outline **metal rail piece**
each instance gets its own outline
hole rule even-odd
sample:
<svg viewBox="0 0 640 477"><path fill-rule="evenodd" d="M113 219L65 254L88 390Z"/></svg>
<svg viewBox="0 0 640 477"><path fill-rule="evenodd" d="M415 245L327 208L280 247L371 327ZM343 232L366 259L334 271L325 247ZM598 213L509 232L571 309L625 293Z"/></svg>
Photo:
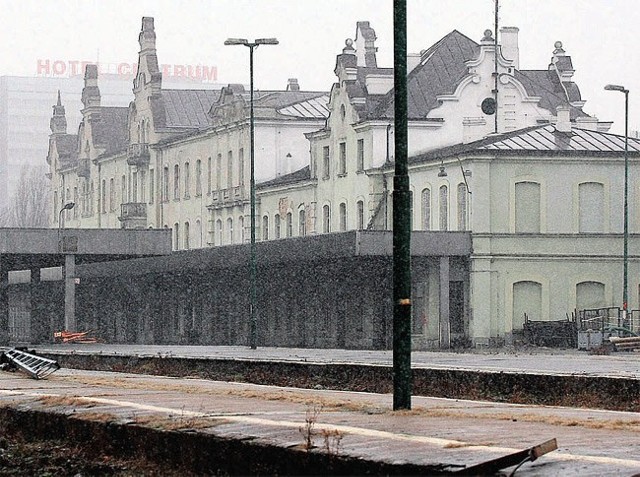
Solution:
<svg viewBox="0 0 640 477"><path fill-rule="evenodd" d="M35 379L42 379L61 368L60 366L56 361L13 348L4 352L4 356L8 359L10 363L28 374Z"/></svg>

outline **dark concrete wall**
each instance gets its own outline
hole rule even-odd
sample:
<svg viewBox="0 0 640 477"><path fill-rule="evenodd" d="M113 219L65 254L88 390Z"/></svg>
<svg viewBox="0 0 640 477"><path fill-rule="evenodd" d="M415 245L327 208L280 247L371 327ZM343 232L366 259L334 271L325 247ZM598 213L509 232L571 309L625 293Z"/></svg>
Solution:
<svg viewBox="0 0 640 477"><path fill-rule="evenodd" d="M247 269L196 271L117 277L83 278L76 288L78 330L96 330L101 338L111 343L245 345L249 343L249 279ZM338 261L279 265L258 269L258 345L263 346L382 349L391 345L391 260L385 257L357 257ZM416 267L427 266L419 263Z"/></svg>

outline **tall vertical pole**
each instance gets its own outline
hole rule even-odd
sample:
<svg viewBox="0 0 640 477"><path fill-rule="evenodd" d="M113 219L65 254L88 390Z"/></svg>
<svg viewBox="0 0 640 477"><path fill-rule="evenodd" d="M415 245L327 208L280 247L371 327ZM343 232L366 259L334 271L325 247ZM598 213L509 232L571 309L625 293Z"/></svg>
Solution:
<svg viewBox="0 0 640 477"><path fill-rule="evenodd" d="M629 91L625 89L624 91L625 97L625 140L624 163L625 170L624 171L624 222L623 239L624 243L623 248L623 271L624 275L623 280L623 320L626 320L627 316L628 298L628 171L628 101Z"/></svg>
<svg viewBox="0 0 640 477"><path fill-rule="evenodd" d="M395 166L393 200L393 301L394 305L393 328L393 367L394 387L393 410L411 409L412 378L411 363L411 312L410 229L411 195L409 187L408 163L407 80L407 69L406 0L394 0L394 78L395 100L394 122L395 130Z"/></svg>
<svg viewBox="0 0 640 477"><path fill-rule="evenodd" d="M499 129L498 114L498 103L499 99L498 94L498 39L499 4L499 0L495 0L494 11L494 74L493 72L494 80L495 107L494 120L494 131L497 135Z"/></svg>
<svg viewBox="0 0 640 477"><path fill-rule="evenodd" d="M250 213L251 217L250 232L250 302L250 349L257 349L257 318L256 314L257 300L257 288L256 243L256 238L255 234L256 228L256 216L255 165L254 126L254 93L253 70L253 58L254 48L258 45L249 45L250 59Z"/></svg>

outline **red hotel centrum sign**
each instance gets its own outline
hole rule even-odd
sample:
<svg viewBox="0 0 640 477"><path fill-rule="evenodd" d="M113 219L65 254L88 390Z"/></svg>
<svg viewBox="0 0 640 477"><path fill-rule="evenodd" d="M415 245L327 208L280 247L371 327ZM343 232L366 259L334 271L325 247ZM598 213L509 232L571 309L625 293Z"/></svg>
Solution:
<svg viewBox="0 0 640 477"><path fill-rule="evenodd" d="M96 64L95 62L74 60L61 60L37 59L36 72L37 76L54 77L67 77L83 75L86 65L91 64ZM217 79L217 66L195 65L183 65L161 64L159 68L164 78L182 78L202 82L215 82ZM137 63L123 63L98 63L99 74L113 74L130 78L135 76L137 69Z"/></svg>

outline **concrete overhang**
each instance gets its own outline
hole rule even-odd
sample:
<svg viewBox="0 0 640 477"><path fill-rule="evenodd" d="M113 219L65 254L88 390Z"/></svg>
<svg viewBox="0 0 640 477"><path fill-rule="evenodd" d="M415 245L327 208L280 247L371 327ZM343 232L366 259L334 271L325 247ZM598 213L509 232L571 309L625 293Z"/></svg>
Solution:
<svg viewBox="0 0 640 477"><path fill-rule="evenodd" d="M363 257L391 259L393 252L393 233L388 231L351 231L339 233L334 233L259 242L256 247L258 267L262 268L287 263L294 263L302 266L320 262L332 262ZM174 273L223 269L248 268L250 253L250 244L241 244L175 252L166 257L146 258L91 265L77 269L78 276L83 277L120 276L133 276L151 273ZM411 254L414 257L471 256L471 232L412 232Z"/></svg>
<svg viewBox="0 0 640 477"><path fill-rule="evenodd" d="M159 229L134 230L128 229L68 229L0 228L0 269L5 271L64 266L65 254L73 254L78 264L164 255L171 253L171 230Z"/></svg>

